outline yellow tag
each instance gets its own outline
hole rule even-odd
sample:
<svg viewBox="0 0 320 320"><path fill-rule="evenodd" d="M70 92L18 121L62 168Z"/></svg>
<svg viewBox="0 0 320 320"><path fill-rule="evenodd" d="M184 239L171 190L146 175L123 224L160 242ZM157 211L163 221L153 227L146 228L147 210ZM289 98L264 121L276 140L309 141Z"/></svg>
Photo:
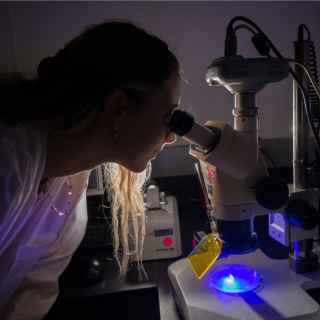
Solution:
<svg viewBox="0 0 320 320"><path fill-rule="evenodd" d="M211 233L202 238L202 239L194 249L188 256L188 260L193 270L198 278L201 279L203 276L217 259L221 252L222 242L219 237L216 233Z"/></svg>

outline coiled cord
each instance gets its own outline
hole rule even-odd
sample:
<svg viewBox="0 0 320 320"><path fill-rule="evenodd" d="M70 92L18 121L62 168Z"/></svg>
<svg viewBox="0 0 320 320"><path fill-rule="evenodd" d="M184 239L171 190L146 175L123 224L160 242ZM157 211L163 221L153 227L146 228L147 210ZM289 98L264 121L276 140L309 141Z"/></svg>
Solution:
<svg viewBox="0 0 320 320"><path fill-rule="evenodd" d="M310 84L309 91L309 99L311 112L313 121L320 123L320 105L319 98L312 84ZM310 41L310 62L309 67L314 78L318 86L319 86L319 81L317 65L316 54L315 48L313 42L314 41Z"/></svg>

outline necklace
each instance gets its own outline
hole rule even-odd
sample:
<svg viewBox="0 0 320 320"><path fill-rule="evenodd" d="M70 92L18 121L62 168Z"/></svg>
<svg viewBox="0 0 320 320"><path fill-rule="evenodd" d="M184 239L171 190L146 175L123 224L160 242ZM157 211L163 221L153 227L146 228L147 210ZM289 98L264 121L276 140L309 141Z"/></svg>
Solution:
<svg viewBox="0 0 320 320"><path fill-rule="evenodd" d="M53 210L61 216L65 214L65 215L69 215L70 213L71 198L72 192L72 175L70 175L69 178L70 181L69 186L68 195L68 199L67 203L68 205L67 209L65 213L57 209L54 204L51 196L50 191L48 191L48 178L43 178L40 183L39 190L40 191L42 191L45 195L47 192L51 203L51 209Z"/></svg>

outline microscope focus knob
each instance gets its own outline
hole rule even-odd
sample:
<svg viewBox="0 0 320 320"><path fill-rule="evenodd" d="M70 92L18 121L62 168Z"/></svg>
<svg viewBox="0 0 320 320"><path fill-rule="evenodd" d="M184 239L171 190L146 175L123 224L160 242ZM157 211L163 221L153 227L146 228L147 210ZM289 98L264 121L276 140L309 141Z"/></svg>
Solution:
<svg viewBox="0 0 320 320"><path fill-rule="evenodd" d="M256 199L259 204L264 208L271 210L275 210L280 208L285 205L289 198L289 189L286 182L280 178L274 177L267 177L260 181L257 186L255 190Z"/></svg>

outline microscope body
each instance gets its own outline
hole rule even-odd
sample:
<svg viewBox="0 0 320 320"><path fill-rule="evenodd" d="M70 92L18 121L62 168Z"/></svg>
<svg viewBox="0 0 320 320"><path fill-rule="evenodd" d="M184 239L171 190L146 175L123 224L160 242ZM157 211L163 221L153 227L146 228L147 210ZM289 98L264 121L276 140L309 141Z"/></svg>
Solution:
<svg viewBox="0 0 320 320"><path fill-rule="evenodd" d="M254 231L254 216L269 215L269 235L286 247L294 243L293 252L289 259L291 268L298 273L310 272L317 269L318 258L312 251L312 239L319 236L318 217L318 190L311 188L306 189L298 188L293 185L287 185L288 193L284 195L278 194L284 191L282 184L281 189L274 191L269 188L279 188L275 185L260 187L261 182L270 179L269 174L258 145L251 135L247 135L233 128L227 124L215 121L209 121L204 125L208 128L220 128L221 134L219 142L211 152L204 154L191 145L189 153L200 161L201 174L204 182L206 195L210 201L212 218L215 222L216 231L224 242L222 251L228 254L245 254L256 250L259 245L258 237ZM314 219L313 224L305 225L297 220ZM303 208L295 209L295 202L303 202ZM283 199L279 202L275 201L276 205L271 204L278 196ZM259 197L266 197L265 202L259 201ZM310 218L308 210L312 211L314 216ZM259 188L262 195L256 194ZM298 217L296 212L290 211L298 211Z"/></svg>

